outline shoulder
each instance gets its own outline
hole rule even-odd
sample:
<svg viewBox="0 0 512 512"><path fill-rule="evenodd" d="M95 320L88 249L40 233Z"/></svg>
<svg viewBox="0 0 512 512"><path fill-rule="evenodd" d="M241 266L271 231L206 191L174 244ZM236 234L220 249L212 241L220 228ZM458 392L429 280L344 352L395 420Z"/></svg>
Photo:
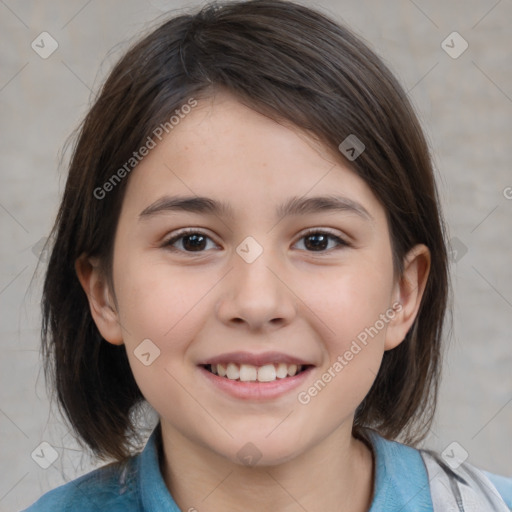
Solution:
<svg viewBox="0 0 512 512"><path fill-rule="evenodd" d="M512 477L507 477L491 473L486 471L482 471L492 483L504 500L508 507L512 510Z"/></svg>
<svg viewBox="0 0 512 512"><path fill-rule="evenodd" d="M467 511L477 511L510 512L512 505L512 479L504 477L483 471L464 460L457 460L453 452L446 458L431 450L420 450L429 475L431 492L434 504L434 510L440 510L449 503L454 511L462 503Z"/></svg>
<svg viewBox="0 0 512 512"><path fill-rule="evenodd" d="M127 512L140 510L136 481L135 456L122 463L115 463L99 468L46 493L36 502L22 512L89 512L93 510L108 510L112 512Z"/></svg>
<svg viewBox="0 0 512 512"><path fill-rule="evenodd" d="M428 476L419 451L407 445L382 437L377 431L366 428L361 433L371 444L374 457L374 488L371 512L381 512L385 510L406 510L411 512L432 511L432 503L428 483Z"/></svg>
<svg viewBox="0 0 512 512"><path fill-rule="evenodd" d="M442 512L460 510L459 505L464 504L466 512L478 511L509 512L512 508L512 479L483 471L473 466L466 461L445 460L442 455L430 450L419 449L382 437L376 430L364 429L367 439L371 440L376 462L374 501L371 511L394 510L415 510Z"/></svg>

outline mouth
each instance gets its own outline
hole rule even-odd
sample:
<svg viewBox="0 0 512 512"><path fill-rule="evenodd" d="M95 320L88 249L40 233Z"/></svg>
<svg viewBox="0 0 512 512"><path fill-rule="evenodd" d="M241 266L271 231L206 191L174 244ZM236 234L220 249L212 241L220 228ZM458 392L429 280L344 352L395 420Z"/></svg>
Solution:
<svg viewBox="0 0 512 512"><path fill-rule="evenodd" d="M313 367L313 365L303 364L290 364L282 362L278 363L271 363L258 366L250 364L241 364L230 362L229 363L205 364L199 365L207 371L216 376L233 381L244 382L252 382L267 383L292 378L304 372Z"/></svg>
<svg viewBox="0 0 512 512"><path fill-rule="evenodd" d="M305 384L310 377L315 367L310 361L301 359L294 356L279 352L267 352L261 353L246 351L226 353L205 359L196 363L201 375L216 390L237 400L262 401L277 399L286 396L290 396L294 389Z"/></svg>

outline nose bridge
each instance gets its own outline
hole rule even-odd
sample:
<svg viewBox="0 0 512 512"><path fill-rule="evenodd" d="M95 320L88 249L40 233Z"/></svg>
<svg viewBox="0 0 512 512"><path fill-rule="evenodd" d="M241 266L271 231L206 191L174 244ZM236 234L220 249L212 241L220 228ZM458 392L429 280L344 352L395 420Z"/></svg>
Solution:
<svg viewBox="0 0 512 512"><path fill-rule="evenodd" d="M218 312L224 322L237 321L241 320L253 327L260 327L266 323L279 320L286 323L291 319L295 312L293 295L285 285L286 279L283 273L284 265L281 264L275 251L269 248L264 247L252 237L247 237L236 249L236 253L233 254L231 278L227 291L222 295L221 303Z"/></svg>

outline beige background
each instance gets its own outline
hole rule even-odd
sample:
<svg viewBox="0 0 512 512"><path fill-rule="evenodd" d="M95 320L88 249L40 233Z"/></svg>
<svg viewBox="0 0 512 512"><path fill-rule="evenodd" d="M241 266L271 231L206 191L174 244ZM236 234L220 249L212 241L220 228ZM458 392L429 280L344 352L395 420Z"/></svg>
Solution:
<svg viewBox="0 0 512 512"><path fill-rule="evenodd" d="M418 110L431 142L451 236L458 251L452 269L455 292L454 330L446 362L437 422L425 445L441 452L455 440L468 452L470 463L512 477L512 338L509 331L512 314L512 187L512 95L512 0L425 1L395 0L385 2L353 0L310 3L346 22L375 48L403 82ZM57 415L50 413L38 351L40 276L33 277L36 268L38 243L48 232L54 219L65 176L65 166L58 168L58 156L68 134L77 126L102 78L130 39L149 26L165 7L189 7L192 3L157 0L76 0L32 1L0 0L0 120L2 137L0 143L1 180L0 195L0 305L2 357L0 363L0 511L13 511L26 507L46 491L91 469ZM60 458L45 471L32 460L31 453L43 440L51 444ZM42 31L48 31L60 46L48 59L42 59L30 46ZM441 47L442 41L455 30L470 44L460 58L452 59Z"/></svg>

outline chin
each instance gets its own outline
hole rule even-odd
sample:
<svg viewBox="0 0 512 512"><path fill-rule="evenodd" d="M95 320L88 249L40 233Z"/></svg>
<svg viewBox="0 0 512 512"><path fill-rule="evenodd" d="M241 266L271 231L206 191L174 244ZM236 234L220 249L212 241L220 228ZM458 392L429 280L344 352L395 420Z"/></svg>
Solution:
<svg viewBox="0 0 512 512"><path fill-rule="evenodd" d="M231 440L229 453L224 453L224 456L234 463L243 466L276 466L291 461L301 454L303 450L299 444L298 439L283 430L283 435L278 435L275 431L269 435L270 430L263 430L255 430L253 434L249 431L245 431L243 435L235 436L235 440Z"/></svg>

